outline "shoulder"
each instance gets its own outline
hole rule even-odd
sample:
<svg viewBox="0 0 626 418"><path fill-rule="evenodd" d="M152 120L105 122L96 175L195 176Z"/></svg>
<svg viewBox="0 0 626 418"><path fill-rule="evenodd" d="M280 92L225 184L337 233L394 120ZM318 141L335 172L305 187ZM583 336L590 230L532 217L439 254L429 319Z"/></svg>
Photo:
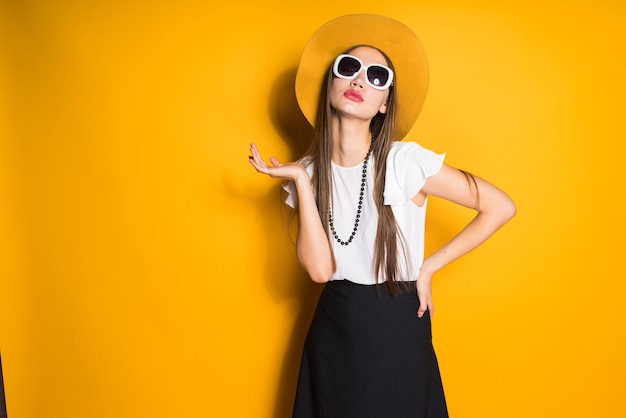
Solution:
<svg viewBox="0 0 626 418"><path fill-rule="evenodd" d="M389 156L410 152L410 151L415 149L421 147L420 145L415 142L409 141L394 141L389 152Z"/></svg>
<svg viewBox="0 0 626 418"><path fill-rule="evenodd" d="M385 204L391 204L406 203L422 188L426 179L437 173L442 167L445 156L445 154L438 154L431 150L425 148L415 142L407 141L397 141L392 146L387 158L387 166L385 180Z"/></svg>
<svg viewBox="0 0 626 418"><path fill-rule="evenodd" d="M431 169L438 170L441 166L445 157L445 153L440 154L426 148L415 142L409 141L395 141L392 145L387 158L388 167L392 167L392 169L402 170L405 165L428 167L430 172Z"/></svg>

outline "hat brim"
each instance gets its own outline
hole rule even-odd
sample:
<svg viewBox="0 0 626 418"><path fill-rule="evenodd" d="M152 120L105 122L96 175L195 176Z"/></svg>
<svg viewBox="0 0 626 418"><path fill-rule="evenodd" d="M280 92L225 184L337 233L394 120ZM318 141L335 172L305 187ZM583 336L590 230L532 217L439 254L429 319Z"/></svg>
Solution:
<svg viewBox="0 0 626 418"><path fill-rule="evenodd" d="M389 57L395 69L395 77L398 88L395 92L397 96L398 106L398 115L395 135L398 140L404 138L412 127L423 106L429 82L428 62L422 43L412 30L402 23L392 18L373 14L352 14L333 19L319 28L305 45L296 76L295 87L297 100L302 112L312 126L315 126L318 102L324 79L333 60L348 48L357 45L369 45L381 50Z"/></svg>

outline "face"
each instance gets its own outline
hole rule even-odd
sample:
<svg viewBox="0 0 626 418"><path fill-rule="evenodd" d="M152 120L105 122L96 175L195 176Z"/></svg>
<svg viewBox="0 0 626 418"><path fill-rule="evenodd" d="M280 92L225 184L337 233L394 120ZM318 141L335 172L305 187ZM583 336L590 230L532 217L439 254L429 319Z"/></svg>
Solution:
<svg viewBox="0 0 626 418"><path fill-rule="evenodd" d="M334 76L330 91L330 105L335 111L338 117L350 117L368 121L372 119L378 112L382 113L386 113L387 109L387 99L389 96L389 89L380 90L373 87L366 82L366 76L365 71L361 70L354 79L350 80ZM375 49L370 47L358 47L348 52L348 54L358 58L362 61L364 67L373 64L378 64L384 66L389 66L382 53Z"/></svg>

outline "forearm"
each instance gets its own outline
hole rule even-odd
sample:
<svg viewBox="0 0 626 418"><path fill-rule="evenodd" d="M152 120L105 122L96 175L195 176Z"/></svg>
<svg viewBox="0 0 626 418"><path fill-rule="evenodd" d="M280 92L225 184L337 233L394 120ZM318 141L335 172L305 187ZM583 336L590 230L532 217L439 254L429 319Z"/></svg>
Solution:
<svg viewBox="0 0 626 418"><path fill-rule="evenodd" d="M432 275L450 263L475 249L489 238L509 220L515 215L515 208L512 202L504 202L504 206L498 212L479 212L475 218L461 231L451 240L425 259L422 268Z"/></svg>
<svg viewBox="0 0 626 418"><path fill-rule="evenodd" d="M250 144L251 155L247 158L254 168L260 173L276 178L288 179L294 182L298 195L299 226L296 246L298 259L313 281L320 282L327 282L334 272L334 262L330 245L323 225L320 218L311 185L310 178L304 167L298 163L292 163L281 164L275 157L270 157L270 166L263 160L255 144Z"/></svg>
<svg viewBox="0 0 626 418"><path fill-rule="evenodd" d="M434 195L469 208L477 210L478 214L464 229L451 240L430 256L424 260L421 270L427 275L431 275L453 261L473 250L486 240L515 215L516 209L514 202L507 194L492 184L478 177L472 176L473 184L459 171L444 164L439 172L427 180L423 188L424 192L430 195Z"/></svg>
<svg viewBox="0 0 626 418"><path fill-rule="evenodd" d="M331 247L319 215L318 210L308 176L300 176L295 182L298 194L299 225L296 246L298 259L313 281L320 283L328 281L334 272L334 264Z"/></svg>

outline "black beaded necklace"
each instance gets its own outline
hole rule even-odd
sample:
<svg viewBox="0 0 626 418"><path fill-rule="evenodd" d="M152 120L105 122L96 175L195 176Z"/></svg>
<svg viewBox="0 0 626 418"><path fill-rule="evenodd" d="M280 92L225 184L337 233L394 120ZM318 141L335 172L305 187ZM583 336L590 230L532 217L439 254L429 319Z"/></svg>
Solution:
<svg viewBox="0 0 626 418"><path fill-rule="evenodd" d="M329 225L334 238L339 244L347 246L352 242L356 234L360 220L362 209L365 192L366 181L367 173L367 169L368 161L372 151L373 139L372 140L369 149L365 158L363 162L361 184L359 197L359 201L356 214L354 227L352 232L350 236L347 241L343 241L337 234L336 229L335 231L332 215L332 206L329 207Z"/></svg>

